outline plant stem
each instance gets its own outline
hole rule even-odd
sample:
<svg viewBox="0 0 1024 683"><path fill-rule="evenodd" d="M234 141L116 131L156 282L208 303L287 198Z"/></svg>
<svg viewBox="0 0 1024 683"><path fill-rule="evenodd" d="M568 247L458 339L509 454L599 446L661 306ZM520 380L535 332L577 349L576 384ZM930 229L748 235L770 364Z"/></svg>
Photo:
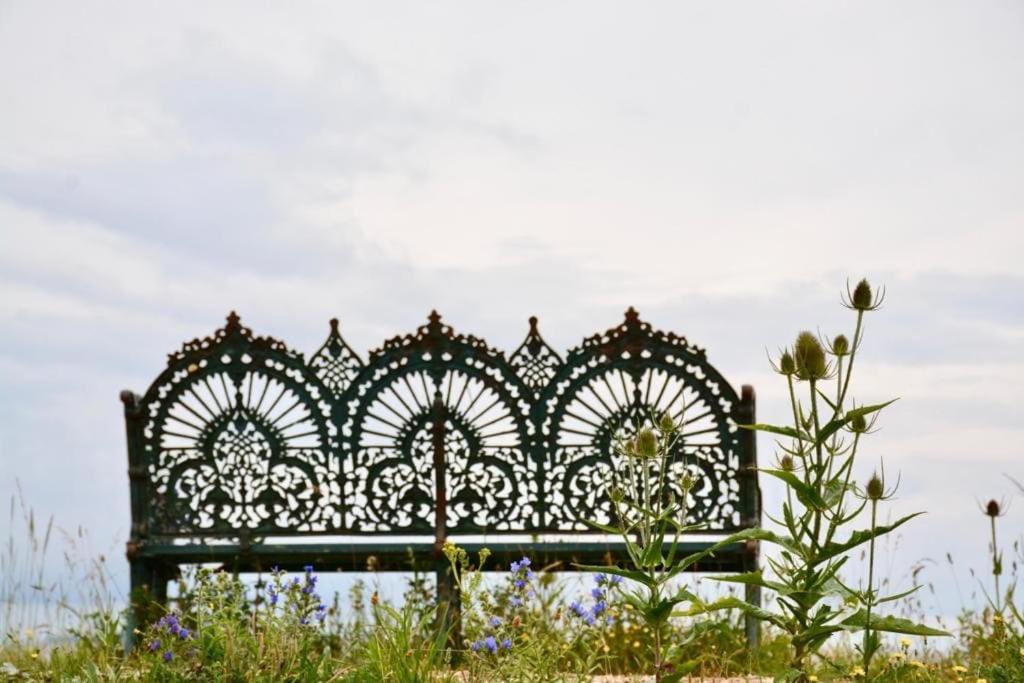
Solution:
<svg viewBox="0 0 1024 683"><path fill-rule="evenodd" d="M874 599L873 576L875 561L875 537L873 533L876 526L877 500L871 499L871 524L872 536L869 543L869 572L867 590L867 603L866 608L867 618L865 624L864 639L862 648L864 675L866 681L870 679L870 662L873 652L873 645L871 641L871 616Z"/></svg>
<svg viewBox="0 0 1024 683"><path fill-rule="evenodd" d="M1002 614L1002 601L1000 589L1000 584L1001 564L999 559L996 534L996 516L990 516L991 526L991 540L993 559L993 572L995 588L995 605L998 613Z"/></svg>

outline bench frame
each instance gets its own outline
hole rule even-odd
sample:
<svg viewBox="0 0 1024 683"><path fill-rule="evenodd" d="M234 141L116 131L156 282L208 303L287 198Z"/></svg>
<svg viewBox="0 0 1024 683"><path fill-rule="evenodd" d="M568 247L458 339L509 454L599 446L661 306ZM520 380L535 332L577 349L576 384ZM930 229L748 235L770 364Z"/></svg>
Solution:
<svg viewBox="0 0 1024 683"><path fill-rule="evenodd" d="M233 311L215 335L186 343L144 395L122 391L127 433L132 522L127 548L133 596L141 589L162 603L181 566L215 562L235 572L295 569L311 564L325 571L409 571L412 560L437 572L439 598L457 606L458 598L440 548L451 537L472 553L485 546L492 551L491 569L501 569L526 554L539 566L573 572L574 563L605 564L626 560L623 544L592 533L583 520L611 522L608 490L614 432L665 410L686 419L682 446L672 455L670 467L702 474L691 508L707 528L686 537L681 552L705 550L718 536L761 524L754 433L736 426L755 422L754 388L744 385L739 396L707 361L704 351L673 334L656 331L629 308L622 325L588 338L563 358L542 340L534 317L524 342L509 357L474 337L457 335L434 313L414 334L392 338L363 361L342 338L334 319L327 340L309 361L274 338L254 336ZM693 567L693 571L740 572L757 569L759 544L750 541L723 548ZM758 641L758 623L748 617L745 630L752 646ZM747 586L746 600L760 605L759 588Z"/></svg>

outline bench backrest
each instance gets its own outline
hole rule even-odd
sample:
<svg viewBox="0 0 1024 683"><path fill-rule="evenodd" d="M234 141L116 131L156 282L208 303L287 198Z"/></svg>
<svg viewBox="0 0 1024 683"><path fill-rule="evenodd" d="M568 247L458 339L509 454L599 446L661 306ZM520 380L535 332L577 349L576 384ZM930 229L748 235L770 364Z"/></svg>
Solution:
<svg viewBox="0 0 1024 683"><path fill-rule="evenodd" d="M434 533L439 518L449 533L586 533L585 520L610 522L609 491L615 432L666 411L676 417L685 409L685 429L671 466L677 474L689 467L700 476L691 497L692 518L716 533L758 524L759 512L753 435L735 426L754 419L754 395L746 386L742 399L707 361L704 351L673 334L654 330L630 308L622 325L586 339L563 358L542 340L533 317L524 343L509 356L476 338L457 334L434 313L415 333L390 339L363 360L344 340L334 319L326 343L308 360L278 340L254 336L233 312L213 336L186 343L142 397L126 393L134 539L155 538Z"/></svg>

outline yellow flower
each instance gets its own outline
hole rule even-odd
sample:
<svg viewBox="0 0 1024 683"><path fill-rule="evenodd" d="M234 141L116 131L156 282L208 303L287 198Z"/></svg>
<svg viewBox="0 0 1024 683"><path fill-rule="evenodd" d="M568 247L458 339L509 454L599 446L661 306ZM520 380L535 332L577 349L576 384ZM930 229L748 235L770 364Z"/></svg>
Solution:
<svg viewBox="0 0 1024 683"><path fill-rule="evenodd" d="M37 659L39 656L39 652L37 651L33 651L30 655L31 658L33 659Z"/></svg>
<svg viewBox="0 0 1024 683"><path fill-rule="evenodd" d="M976 683L988 683L987 679L982 678L978 678L976 681Z"/></svg>
<svg viewBox="0 0 1024 683"><path fill-rule="evenodd" d="M863 677L865 674L865 670L860 666L856 666L851 672L852 677Z"/></svg>
<svg viewBox="0 0 1024 683"><path fill-rule="evenodd" d="M909 649L912 643L912 641L908 638L904 637L899 640L900 646L904 649Z"/></svg>
<svg viewBox="0 0 1024 683"><path fill-rule="evenodd" d="M810 675L807 680L811 683L815 683L819 680L817 676L815 675Z"/></svg>
<svg viewBox="0 0 1024 683"><path fill-rule="evenodd" d="M900 662L905 658L905 654L902 652L893 652L889 658L890 662Z"/></svg>
<svg viewBox="0 0 1024 683"><path fill-rule="evenodd" d="M968 669L960 665L954 665L951 670L955 673L966 673Z"/></svg>
<svg viewBox="0 0 1024 683"><path fill-rule="evenodd" d="M641 643L637 640L634 640L632 644L633 647L638 649L639 648L641 647Z"/></svg>
<svg viewBox="0 0 1024 683"><path fill-rule="evenodd" d="M607 653L610 651L610 647L606 644L603 646L603 650L606 654Z"/></svg>
<svg viewBox="0 0 1024 683"><path fill-rule="evenodd" d="M910 663L911 666L917 668L921 668L921 669L925 668L925 665L921 662L917 660L912 660Z"/></svg>

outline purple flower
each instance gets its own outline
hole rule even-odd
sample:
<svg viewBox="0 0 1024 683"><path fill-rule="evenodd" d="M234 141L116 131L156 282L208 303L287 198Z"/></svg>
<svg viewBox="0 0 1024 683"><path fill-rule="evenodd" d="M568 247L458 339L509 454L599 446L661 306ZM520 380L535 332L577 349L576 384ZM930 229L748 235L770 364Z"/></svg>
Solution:
<svg viewBox="0 0 1024 683"><path fill-rule="evenodd" d="M496 639L492 636L485 637L484 644L485 646L492 654L497 652L498 646Z"/></svg>
<svg viewBox="0 0 1024 683"><path fill-rule="evenodd" d="M313 566L311 565L305 565L304 570L306 574L311 574L313 571Z"/></svg>
<svg viewBox="0 0 1024 683"><path fill-rule="evenodd" d="M618 585L622 583L623 577L619 575L613 575L610 577L610 581L612 585Z"/></svg>
<svg viewBox="0 0 1024 683"><path fill-rule="evenodd" d="M502 622L500 618L496 616L492 616L489 621L490 626L495 629L496 629L500 626Z"/></svg>
<svg viewBox="0 0 1024 683"><path fill-rule="evenodd" d="M511 599L511 603L513 607L518 607L522 606L523 602L521 598L517 596L513 596Z"/></svg>
<svg viewBox="0 0 1024 683"><path fill-rule="evenodd" d="M185 628L181 628L178 634L181 639L188 639L191 635L189 630Z"/></svg>
<svg viewBox="0 0 1024 683"><path fill-rule="evenodd" d="M164 662L168 662L172 661L173 657L173 653L169 650L168 650L164 652L162 657Z"/></svg>
<svg viewBox="0 0 1024 683"><path fill-rule="evenodd" d="M482 649L483 645L483 642L478 640L478 641L473 642L471 645L471 650L474 652L478 652Z"/></svg>
<svg viewBox="0 0 1024 683"><path fill-rule="evenodd" d="M514 584L517 589L521 589L525 588L526 584L526 581L522 579L518 579L516 580L515 580Z"/></svg>
<svg viewBox="0 0 1024 683"><path fill-rule="evenodd" d="M602 600L604 597L604 593L602 589L598 587L596 587L591 590L591 596L596 600Z"/></svg>
<svg viewBox="0 0 1024 683"><path fill-rule="evenodd" d="M160 649L161 645L161 641L159 639L155 639L149 644L148 648L150 652L154 652L159 649Z"/></svg>
<svg viewBox="0 0 1024 683"><path fill-rule="evenodd" d="M503 649L510 650L512 647L512 642L510 638L506 637L501 641L501 645Z"/></svg>
<svg viewBox="0 0 1024 683"><path fill-rule="evenodd" d="M605 583L608 579L607 575L603 573L598 573L594 575L594 582L599 586Z"/></svg>

